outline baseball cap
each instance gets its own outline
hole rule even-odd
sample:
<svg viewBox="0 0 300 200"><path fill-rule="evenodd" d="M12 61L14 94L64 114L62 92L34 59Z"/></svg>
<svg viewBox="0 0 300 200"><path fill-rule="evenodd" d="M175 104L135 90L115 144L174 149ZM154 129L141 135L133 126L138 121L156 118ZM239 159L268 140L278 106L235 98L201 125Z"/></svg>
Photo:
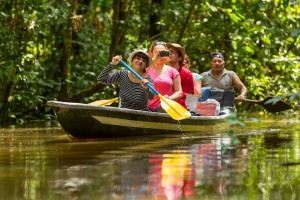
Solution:
<svg viewBox="0 0 300 200"><path fill-rule="evenodd" d="M215 57L222 58L220 59L224 60L224 56L220 53L219 52L215 52L211 54L211 60Z"/></svg>

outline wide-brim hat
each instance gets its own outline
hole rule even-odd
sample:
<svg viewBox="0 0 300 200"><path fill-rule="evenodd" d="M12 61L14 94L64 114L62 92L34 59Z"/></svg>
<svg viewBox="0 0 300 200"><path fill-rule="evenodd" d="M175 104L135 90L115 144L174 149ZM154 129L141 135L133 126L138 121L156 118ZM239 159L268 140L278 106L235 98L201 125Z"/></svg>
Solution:
<svg viewBox="0 0 300 200"><path fill-rule="evenodd" d="M181 62L180 60L180 65L183 65L184 61L185 53L185 51L184 46L183 48L180 44L172 43L168 43L166 44L167 48L172 47L176 48L180 51L182 58Z"/></svg>
<svg viewBox="0 0 300 200"><path fill-rule="evenodd" d="M131 65L132 63L133 57L138 53L142 53L147 56L148 60L148 65L147 67L151 66L153 63L152 59L148 53L146 52L148 51L142 50L134 50L134 51L130 53L128 58L127 60Z"/></svg>

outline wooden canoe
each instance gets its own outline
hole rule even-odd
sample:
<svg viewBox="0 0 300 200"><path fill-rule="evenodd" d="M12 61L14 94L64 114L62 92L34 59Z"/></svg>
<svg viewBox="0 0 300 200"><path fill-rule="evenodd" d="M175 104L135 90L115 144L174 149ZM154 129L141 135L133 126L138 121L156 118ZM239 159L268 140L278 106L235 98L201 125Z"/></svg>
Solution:
<svg viewBox="0 0 300 200"><path fill-rule="evenodd" d="M220 128L224 128L225 119L230 116L230 110L224 110L222 115L218 116L195 116L179 121L173 120L168 114L127 109L108 106L99 106L79 103L75 103L56 101L48 101L47 104L53 108L58 121L63 129L64 129L71 138L78 139L108 138L119 137L161 134L193 132L208 132Z"/></svg>

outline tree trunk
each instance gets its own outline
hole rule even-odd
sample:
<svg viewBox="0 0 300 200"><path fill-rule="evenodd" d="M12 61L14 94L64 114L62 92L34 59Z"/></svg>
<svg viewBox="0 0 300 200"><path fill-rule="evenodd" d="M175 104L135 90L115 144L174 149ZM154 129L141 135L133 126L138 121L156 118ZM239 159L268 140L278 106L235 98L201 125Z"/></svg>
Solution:
<svg viewBox="0 0 300 200"><path fill-rule="evenodd" d="M113 23L111 40L109 61L112 57L112 56L116 55L117 49L124 34L125 29L130 15L131 13L131 6L133 1L131 0L127 3L126 0L114 0L113 7L114 11L113 18ZM80 101L83 97L89 96L98 91L104 89L105 85L98 83L96 83L91 87L83 90L68 99L69 101L76 102Z"/></svg>
<svg viewBox="0 0 300 200"><path fill-rule="evenodd" d="M194 10L195 10L195 6L199 4L200 0L197 0L193 1L193 2L189 10L189 12L187 16L182 24L181 31L180 29L178 40L177 38L177 42L179 45L183 37L183 35L185 31L187 24L188 24Z"/></svg>
<svg viewBox="0 0 300 200"><path fill-rule="evenodd" d="M0 74L0 123L3 124L8 122L9 118L9 110L10 112L9 103L9 97L13 95L13 92L15 85L14 79L15 80L18 73L19 68L15 66L22 66L21 62L22 58L22 54L24 49L24 43L22 43L26 38L24 26L24 20L21 14L22 10L21 5L18 1L10 1L3 3L0 7L3 13L5 13L9 16L6 18L1 18L0 24L7 24L9 27L3 26L3 31L10 34L5 34L1 35L1 43L3 40L3 49L7 49L0 54L2 59L2 63L1 65L5 66L5 70L1 70L3 74Z"/></svg>
<svg viewBox="0 0 300 200"><path fill-rule="evenodd" d="M73 0L72 2L71 9L69 13L68 18L67 29L65 42L64 51L61 63L61 84L60 95L59 99L63 101L67 101L68 99L68 86L67 82L70 78L70 64L69 64L71 53L72 47L73 27L73 22L72 24L73 19L72 19L76 14L77 7L78 3L78 0Z"/></svg>
<svg viewBox="0 0 300 200"><path fill-rule="evenodd" d="M14 85L12 81L11 81L7 84L5 84L5 83L1 85L0 101L0 123L6 123L9 119L9 103L8 98L10 97L13 90Z"/></svg>
<svg viewBox="0 0 300 200"><path fill-rule="evenodd" d="M92 0L79 0L78 4L78 8L75 15L80 16L80 21L83 21L89 13L89 8L88 10L90 4ZM81 45L77 43L73 43L72 46L72 55L77 57L80 56L81 52L84 51L85 51ZM79 30L73 32L72 39L74 41L80 40L78 36L79 35L75 33L79 31ZM81 18L82 16L82 20ZM74 23L73 26L74 27ZM74 28L72 29L74 30ZM81 26L80 27L81 29Z"/></svg>
<svg viewBox="0 0 300 200"><path fill-rule="evenodd" d="M121 40L124 35L124 33L129 17L131 14L132 13L131 8L133 0L129 0L127 4L127 1L125 0L114 0L113 7L114 12L113 17L112 37L111 38L110 52L109 61L117 52L117 48L119 45ZM127 5L127 9L126 7Z"/></svg>
<svg viewBox="0 0 300 200"><path fill-rule="evenodd" d="M156 35L160 35L158 34L162 31L161 30L157 24L158 21L159 23L159 17L160 13L155 12L155 10L162 10L160 9L151 9L152 11L150 14L150 23L149 34L150 38L155 38ZM152 5L155 6L159 5L160 8L162 5L162 0L152 0Z"/></svg>
<svg viewBox="0 0 300 200"><path fill-rule="evenodd" d="M149 36L150 31L149 26L150 17L150 13L151 9L150 8L151 4L151 0L140 0L139 3L140 3L139 8L139 13L141 21L140 23L142 24L142 25L139 32L139 41L144 41L148 39L149 39L150 35ZM144 33L148 33L148 35L146 34Z"/></svg>

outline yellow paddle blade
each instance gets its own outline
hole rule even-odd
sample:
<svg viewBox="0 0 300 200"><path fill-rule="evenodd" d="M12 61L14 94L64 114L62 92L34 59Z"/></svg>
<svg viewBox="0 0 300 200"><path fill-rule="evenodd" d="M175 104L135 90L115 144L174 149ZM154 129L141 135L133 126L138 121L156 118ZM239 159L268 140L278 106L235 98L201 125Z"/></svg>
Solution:
<svg viewBox="0 0 300 200"><path fill-rule="evenodd" d="M158 94L158 96L161 100L161 105L164 110L174 119L177 120L181 120L187 118L191 116L191 113L183 107L183 106L176 102L169 99L167 99L160 94Z"/></svg>
<svg viewBox="0 0 300 200"><path fill-rule="evenodd" d="M117 96L117 98L106 100L100 100L89 103L91 105L95 105L100 106L109 105L118 100L119 99Z"/></svg>

